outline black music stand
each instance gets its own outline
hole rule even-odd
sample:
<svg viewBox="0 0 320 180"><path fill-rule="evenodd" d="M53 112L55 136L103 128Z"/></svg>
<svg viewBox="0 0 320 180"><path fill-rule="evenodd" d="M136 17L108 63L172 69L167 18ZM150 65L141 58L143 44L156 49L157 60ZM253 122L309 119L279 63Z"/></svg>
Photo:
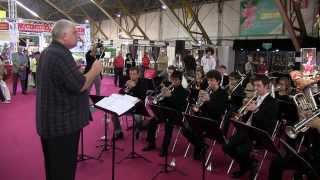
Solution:
<svg viewBox="0 0 320 180"><path fill-rule="evenodd" d="M214 120L204 117L196 116L184 113L183 114L184 116L189 125L195 133L202 137L205 137L210 139L215 140L221 144L225 143L225 139L222 130L220 129L218 121ZM202 159L202 180L205 180L205 174L206 166L205 162L206 160L205 156L203 156Z"/></svg>
<svg viewBox="0 0 320 180"><path fill-rule="evenodd" d="M175 125L183 126L182 118L183 120L183 118L181 113L171 108L161 106L153 104L151 104L150 107L151 109L154 113L156 118L165 122L165 123L169 123L166 121L165 120L169 118L173 120ZM186 174L182 171L169 165L168 160L168 151L165 155L164 162L164 164L160 164L161 168L152 178L152 180L156 179L156 177L163 173L177 172L181 174L182 175L186 176Z"/></svg>
<svg viewBox="0 0 320 180"><path fill-rule="evenodd" d="M320 178L318 174L315 170L310 164L309 162L308 162L302 157L289 145L282 139L280 137L280 143L285 147L286 151L287 152L293 157L295 158L295 162L298 162L300 165L301 166L308 170L310 171L308 172L312 172L312 175L318 179Z"/></svg>
<svg viewBox="0 0 320 180"><path fill-rule="evenodd" d="M84 142L83 127L80 132L80 154L78 154L78 157L77 162L81 162L93 159L94 160L99 160L99 159L92 156L91 156L84 154Z"/></svg>
<svg viewBox="0 0 320 180"><path fill-rule="evenodd" d="M94 105L94 107L103 111L104 111L104 137L106 137L102 140L102 144L100 145L95 146L97 147L101 147L101 150L97 158L99 160L101 159L103 152L108 151L109 151L112 146L108 141L108 132L107 121L108 115L107 117L108 112L104 109L95 105L98 102L108 96L104 96L90 95L90 97ZM115 147L115 149L123 151L123 149Z"/></svg>
<svg viewBox="0 0 320 180"><path fill-rule="evenodd" d="M256 179L258 175L264 161L267 155L267 152L269 152L273 153L277 155L280 155L280 153L276 147L272 139L268 133L268 132L265 131L261 129L251 126L247 125L247 124L240 121L232 120L231 120L236 128L237 130L247 132L250 139L255 141L258 142L259 142L258 147L260 149L264 149L265 151L264 156L261 162L260 163L259 169L257 171L254 179Z"/></svg>
<svg viewBox="0 0 320 180"><path fill-rule="evenodd" d="M115 139L115 133L113 130L112 143L112 180L116 179L115 178L115 152L116 148ZM132 108L128 110L122 114L119 115L107 109L105 109L101 107L94 105L97 108L107 113L111 114L111 116L118 116L118 118L122 115L128 112L133 109L134 108ZM104 97L98 96L100 97L94 96L96 97L92 97L92 99L95 105L98 101L99 101L103 99ZM102 155L102 152L108 150L106 147L107 145L107 136L105 136L104 144L101 153ZM106 130L106 118L105 121L105 135L107 135Z"/></svg>
<svg viewBox="0 0 320 180"><path fill-rule="evenodd" d="M118 162L116 163L119 164L123 161L129 159L136 159L140 158L146 161L147 162L151 163L151 161L136 152L135 151L135 120L133 116L132 119L132 136L131 151L130 153ZM144 106L144 102L142 101L141 101L137 103L134 108L133 108L129 111L128 112L132 114L138 114L144 116L149 116L149 115Z"/></svg>

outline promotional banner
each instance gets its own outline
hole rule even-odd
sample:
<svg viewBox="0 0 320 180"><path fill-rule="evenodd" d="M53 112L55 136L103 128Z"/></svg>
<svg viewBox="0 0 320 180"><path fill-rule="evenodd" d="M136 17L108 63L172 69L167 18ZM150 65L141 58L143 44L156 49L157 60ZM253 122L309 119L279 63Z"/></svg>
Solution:
<svg viewBox="0 0 320 180"><path fill-rule="evenodd" d="M267 35L282 34L282 27L283 22L281 16L277 7L274 1L266 0L241 0L240 5L241 16L240 17L240 36L254 36Z"/></svg>

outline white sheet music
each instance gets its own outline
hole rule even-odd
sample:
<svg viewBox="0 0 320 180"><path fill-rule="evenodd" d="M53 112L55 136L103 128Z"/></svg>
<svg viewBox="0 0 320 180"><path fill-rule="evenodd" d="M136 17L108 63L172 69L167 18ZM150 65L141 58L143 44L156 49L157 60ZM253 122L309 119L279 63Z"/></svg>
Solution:
<svg viewBox="0 0 320 180"><path fill-rule="evenodd" d="M133 107L136 106L134 105L140 101L141 100L137 98L132 96L127 95L113 94L111 96L103 98L103 99L96 103L96 106L98 106L105 109L113 112L117 114L117 115L121 115L129 110Z"/></svg>

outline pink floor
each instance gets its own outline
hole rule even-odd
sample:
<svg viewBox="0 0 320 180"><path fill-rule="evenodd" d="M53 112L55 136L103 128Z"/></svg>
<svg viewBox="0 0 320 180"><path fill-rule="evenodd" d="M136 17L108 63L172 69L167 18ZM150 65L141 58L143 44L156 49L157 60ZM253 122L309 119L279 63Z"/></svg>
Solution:
<svg viewBox="0 0 320 180"><path fill-rule="evenodd" d="M20 92L12 98L12 104L0 104L0 121L1 125L0 136L0 180L44 180L44 168L43 157L39 139L35 129L35 91L31 89L27 95L21 95ZM158 151L143 153L141 150L145 143L145 133L136 144L137 153L143 154L147 158L153 163L147 163L141 159L127 160L121 164L116 166L116 180L150 180L153 175L159 170L158 164L163 162L163 159L158 156ZM185 172L188 176L183 176L174 172L166 175L161 175L156 179L171 180L181 179L188 180L201 180L201 166L200 162L192 160L190 156L187 158L182 157L187 144L183 137L179 142L175 153L170 155L170 161L174 156L177 164L177 168ZM83 162L78 164L76 180L100 180L111 179L111 152L105 152L102 157L103 162L94 161L94 160ZM97 110L94 114L94 121L84 129L85 137L85 153L93 156L97 156L100 150L96 148L97 141L103 134L103 113ZM207 179L215 179L222 180L231 179L226 174L227 167L230 162L229 158L221 152L221 147L219 145L214 152L214 169L213 173L207 173ZM124 148L124 152L116 151L116 159L119 160L126 156L130 151L131 139L131 131L125 131L125 139L117 142L118 147ZM107 78L103 81L102 90L102 94L107 95L118 90L113 85L111 79ZM259 179L266 179L267 175L265 171L269 168L265 166ZM163 137L160 135L158 139L158 146ZM127 127L123 120L123 128Z"/></svg>

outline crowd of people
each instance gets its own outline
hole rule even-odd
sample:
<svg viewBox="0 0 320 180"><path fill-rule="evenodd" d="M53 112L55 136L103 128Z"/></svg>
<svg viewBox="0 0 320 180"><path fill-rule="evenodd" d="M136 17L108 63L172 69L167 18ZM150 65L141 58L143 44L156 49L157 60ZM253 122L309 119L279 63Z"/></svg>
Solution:
<svg viewBox="0 0 320 180"><path fill-rule="evenodd" d="M22 92L22 94L26 95L29 87L36 88L36 70L38 61L40 56L40 52L34 52L30 55L27 50L24 46L19 46L17 52L12 53L12 73L11 75L6 67L8 61L1 57L0 62L0 82L1 88L0 95L0 99L2 103L11 103L11 94L7 84L9 77L12 77L12 94L15 96L17 92L18 81L20 81L20 85Z"/></svg>

